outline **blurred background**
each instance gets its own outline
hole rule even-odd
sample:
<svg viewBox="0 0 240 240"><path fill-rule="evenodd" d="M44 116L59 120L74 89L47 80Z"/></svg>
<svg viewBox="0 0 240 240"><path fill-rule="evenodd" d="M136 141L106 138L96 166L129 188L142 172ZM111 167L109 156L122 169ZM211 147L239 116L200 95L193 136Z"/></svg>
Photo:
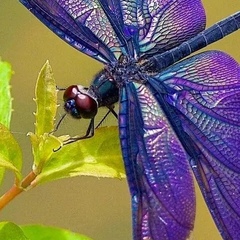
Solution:
<svg viewBox="0 0 240 240"><path fill-rule="evenodd" d="M14 71L11 83L12 87L13 105L14 110L12 119L11 130L23 149L24 162L23 171L25 176L31 170L32 160L29 138L25 135L30 131L34 131L34 117L35 105L33 101L35 84L38 73L45 62L49 59L58 86L63 87L76 83L88 86L92 78L103 65L86 56L69 46L49 30L17 1L0 0L0 55L2 59L11 63ZM91 177L78 177L71 179L61 180L43 185L22 194L12 201L0 214L0 221L12 221L18 224L28 224L35 223L60 227L84 234L96 240L131 240L131 220L130 199L126 180L108 179L99 179ZM197 216L193 239L198 240L221 240L198 190L197 209ZM240 10L240 0L203 0L207 16L207 27L235 12ZM207 49L217 49L227 52L240 62L240 31L212 45ZM83 133L86 127L84 123L68 118L61 126L59 134L67 134L74 135ZM8 173L1 193L5 192L13 183L13 174ZM111 118L104 123L110 125L117 124L115 120ZM64 112L60 106L58 117ZM59 93L59 103L62 104L61 93ZM105 113L101 111L100 118Z"/></svg>

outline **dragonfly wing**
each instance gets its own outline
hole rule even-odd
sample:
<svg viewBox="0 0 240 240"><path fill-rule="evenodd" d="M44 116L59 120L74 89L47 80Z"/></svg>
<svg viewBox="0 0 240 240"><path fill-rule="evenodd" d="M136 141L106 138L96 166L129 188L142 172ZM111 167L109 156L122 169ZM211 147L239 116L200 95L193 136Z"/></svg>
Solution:
<svg viewBox="0 0 240 240"><path fill-rule="evenodd" d="M143 55L144 53L153 54L157 51L161 53L176 46L194 36L205 28L205 13L202 4L200 0L183 0L177 1L167 0L163 1L155 0L143 0L139 1L133 0L104 0L82 1L60 0L20 0L29 10L47 26L60 37L72 46L84 53L104 63L115 61L122 53L130 55L134 57Z"/></svg>
<svg viewBox="0 0 240 240"><path fill-rule="evenodd" d="M119 121L119 126L121 145L128 181L132 198L134 240L150 239L159 240L171 240L173 239L184 240L189 236L193 226L195 215L195 195L192 177L189 164L183 149L156 100L149 90L144 85L135 83L127 83L121 90Z"/></svg>
<svg viewBox="0 0 240 240"><path fill-rule="evenodd" d="M159 74L149 81L150 86L157 91L156 98L164 104L166 114L181 142L190 157L190 163L210 211L224 239L238 239L240 234L240 153L239 149L240 143L240 69L239 65L236 61L226 54L218 51L209 51L195 56L176 64ZM165 97L161 100L163 93Z"/></svg>
<svg viewBox="0 0 240 240"><path fill-rule="evenodd" d="M204 30L206 22L205 12L202 4L200 0L178 0L180 1L166 0L162 1L158 0L143 0L139 2L138 20L139 36L139 46L140 56L146 53L152 55L157 52L161 53L166 51L193 37L203 30Z"/></svg>
<svg viewBox="0 0 240 240"><path fill-rule="evenodd" d="M117 31L120 23L115 23L115 30L112 25L119 15L111 22L108 20L112 18L107 16L111 14L106 11L98 0L88 1L55 0L20 0L29 10L56 34L68 43L80 51L102 62L107 63L115 60L120 55L122 50L124 50L124 40L121 35L117 36L118 32ZM115 9L115 14L120 13L120 10L116 11L119 4L116 4Z"/></svg>

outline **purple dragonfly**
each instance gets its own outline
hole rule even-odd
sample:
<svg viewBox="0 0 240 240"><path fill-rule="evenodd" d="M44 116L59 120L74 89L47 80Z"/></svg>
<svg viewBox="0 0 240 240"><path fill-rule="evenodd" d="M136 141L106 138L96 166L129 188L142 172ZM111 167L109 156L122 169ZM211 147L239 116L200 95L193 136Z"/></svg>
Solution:
<svg viewBox="0 0 240 240"><path fill-rule="evenodd" d="M84 138L93 136L94 130L94 118L99 107L105 106L114 114L113 105L119 101L120 107L118 117L121 146L132 202L133 240L183 240L189 237L194 225L195 213L195 195L191 167L210 211L223 239L239 239L240 231L240 65L227 54L219 51L208 51L181 60L194 52L224 37L240 28L240 11L205 30L205 13L201 0L30 0L20 0L30 11L55 33L73 47L103 63L105 68L97 74L89 88L75 85L68 87L64 94L65 110L75 118L87 118L91 119L87 134Z"/></svg>

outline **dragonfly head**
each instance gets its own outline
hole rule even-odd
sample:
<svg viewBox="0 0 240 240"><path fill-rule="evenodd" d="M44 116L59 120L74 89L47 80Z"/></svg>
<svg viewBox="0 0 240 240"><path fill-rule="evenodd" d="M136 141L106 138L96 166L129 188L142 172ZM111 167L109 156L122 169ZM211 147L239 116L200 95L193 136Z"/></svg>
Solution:
<svg viewBox="0 0 240 240"><path fill-rule="evenodd" d="M71 115L74 118L80 119L81 118L90 119L94 117L97 113L98 107L98 103L96 99L88 93L88 89L80 85L72 85L67 88L64 93L63 97L65 104L64 102L64 107L65 111Z"/></svg>

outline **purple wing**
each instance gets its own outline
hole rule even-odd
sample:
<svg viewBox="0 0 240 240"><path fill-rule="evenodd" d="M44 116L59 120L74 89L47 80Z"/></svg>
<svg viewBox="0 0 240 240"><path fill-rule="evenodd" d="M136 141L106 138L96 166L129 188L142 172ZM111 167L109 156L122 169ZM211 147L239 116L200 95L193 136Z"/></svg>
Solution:
<svg viewBox="0 0 240 240"><path fill-rule="evenodd" d="M135 83L128 83L121 91L119 122L120 137L123 156L130 189L132 198L134 240L150 239L159 240L173 240L171 239L185 240L190 234L193 227L195 215L195 198L193 182L189 164L183 149L180 143L151 92L143 85Z"/></svg>
<svg viewBox="0 0 240 240"><path fill-rule="evenodd" d="M95 0L91 1L82 1L60 0L20 0L27 8L47 26L60 37L68 43L80 51L104 63L115 61L117 56L121 53L121 43L115 32L107 14L100 5L99 1Z"/></svg>
<svg viewBox="0 0 240 240"><path fill-rule="evenodd" d="M80 51L104 63L108 63L116 60L122 53L136 57L146 53L161 52L176 46L194 36L205 28L205 15L201 0L181 0L177 1L169 0L142 0L138 1L134 0L96 0L88 1L56 0L20 0L27 8L47 26L60 37L68 43Z"/></svg>
<svg viewBox="0 0 240 240"><path fill-rule="evenodd" d="M155 77L155 79L150 80L150 87L157 90L156 98L158 102L165 102L165 111L169 120L190 158L190 163L210 211L224 239L238 239L240 235L240 153L239 149L240 143L240 69L239 65L236 61L226 54L218 51L211 51L200 54L176 64ZM164 99L162 96L164 91Z"/></svg>
<svg viewBox="0 0 240 240"><path fill-rule="evenodd" d="M193 37L203 30L204 30L206 22L205 12L200 0L181 0L177 1L173 0L143 0L138 4L140 5L138 14L139 42L139 49L141 55L146 53L153 54L157 51L161 53L172 48L189 39Z"/></svg>

